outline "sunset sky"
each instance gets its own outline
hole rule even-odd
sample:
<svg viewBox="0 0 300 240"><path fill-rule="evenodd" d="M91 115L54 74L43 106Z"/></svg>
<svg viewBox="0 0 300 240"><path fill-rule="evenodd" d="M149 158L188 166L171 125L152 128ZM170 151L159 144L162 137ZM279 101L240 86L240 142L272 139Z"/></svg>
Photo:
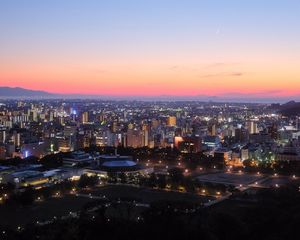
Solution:
<svg viewBox="0 0 300 240"><path fill-rule="evenodd" d="M221 95L248 94L261 97L291 96L300 94L300 0L294 0L79 0L0 0L0 86L21 87L58 93L121 95L176 95L180 96L197 95Z"/></svg>

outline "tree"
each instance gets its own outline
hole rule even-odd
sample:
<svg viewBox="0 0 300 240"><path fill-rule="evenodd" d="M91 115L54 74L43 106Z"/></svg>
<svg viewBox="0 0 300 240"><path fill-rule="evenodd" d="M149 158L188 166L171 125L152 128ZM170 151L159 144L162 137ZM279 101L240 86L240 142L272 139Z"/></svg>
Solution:
<svg viewBox="0 0 300 240"><path fill-rule="evenodd" d="M96 176L90 176L90 177L86 175L82 175L79 180L78 182L78 186L79 188L92 187L96 185L99 181L99 178Z"/></svg>
<svg viewBox="0 0 300 240"><path fill-rule="evenodd" d="M125 172L124 174L123 172L119 174L118 177L119 178L121 183L125 184L127 182L127 178L125 174Z"/></svg>
<svg viewBox="0 0 300 240"><path fill-rule="evenodd" d="M152 173L149 178L148 180L148 184L146 184L150 187L155 187L157 182L156 175L153 173Z"/></svg>
<svg viewBox="0 0 300 240"><path fill-rule="evenodd" d="M62 166L63 160L62 162L63 154L61 153L57 153L59 154L53 154L47 155L40 160L40 163L46 168L56 168Z"/></svg>
<svg viewBox="0 0 300 240"><path fill-rule="evenodd" d="M17 201L23 205L24 206L31 205L33 203L34 199L34 192L32 188L31 187L27 187L29 188L26 188L24 192L23 192L18 195L17 196Z"/></svg>
<svg viewBox="0 0 300 240"><path fill-rule="evenodd" d="M195 185L194 181L190 178L185 178L184 182L184 186L187 192L194 193L195 191Z"/></svg>
<svg viewBox="0 0 300 240"><path fill-rule="evenodd" d="M182 169L178 168L173 168L168 171L169 173L170 178L172 182L177 183L178 183L182 182L184 178L183 171Z"/></svg>
<svg viewBox="0 0 300 240"><path fill-rule="evenodd" d="M167 183L166 176L164 175L158 175L157 183L159 188L163 189L166 188Z"/></svg>

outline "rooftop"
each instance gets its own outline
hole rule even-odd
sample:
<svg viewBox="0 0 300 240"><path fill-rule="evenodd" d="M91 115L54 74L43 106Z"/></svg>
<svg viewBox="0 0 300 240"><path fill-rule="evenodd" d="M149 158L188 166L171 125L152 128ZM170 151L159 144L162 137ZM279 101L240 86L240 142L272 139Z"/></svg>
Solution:
<svg viewBox="0 0 300 240"><path fill-rule="evenodd" d="M113 167L111 168L118 167L132 167L138 165L134 162L132 161L128 161L128 160L126 161L108 161L103 163L102 166L105 167Z"/></svg>

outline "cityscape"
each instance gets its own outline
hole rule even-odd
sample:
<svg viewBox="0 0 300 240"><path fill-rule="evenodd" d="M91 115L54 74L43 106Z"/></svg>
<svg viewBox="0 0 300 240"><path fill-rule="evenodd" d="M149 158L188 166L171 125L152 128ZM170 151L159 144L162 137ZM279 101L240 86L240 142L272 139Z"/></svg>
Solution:
<svg viewBox="0 0 300 240"><path fill-rule="evenodd" d="M300 4L295 1L227 1L218 0L201 2L196 0L110 1L11 1L0 1L0 156L0 239L80 240L85 239L162 239L245 240L262 239L266 240L299 239L300 207L300 101L299 42L300 32L298 28Z"/></svg>

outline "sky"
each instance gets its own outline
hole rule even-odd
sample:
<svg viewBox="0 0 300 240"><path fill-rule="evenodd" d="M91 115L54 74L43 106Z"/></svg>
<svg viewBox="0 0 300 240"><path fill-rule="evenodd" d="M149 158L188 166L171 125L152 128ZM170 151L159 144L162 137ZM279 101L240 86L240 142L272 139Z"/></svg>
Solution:
<svg viewBox="0 0 300 240"><path fill-rule="evenodd" d="M205 95L212 96L292 97L300 94L300 0L147 0L0 0L0 86L21 87L36 90L43 90L55 93L76 94L87 94L125 96L156 96L160 95L187 96Z"/></svg>

